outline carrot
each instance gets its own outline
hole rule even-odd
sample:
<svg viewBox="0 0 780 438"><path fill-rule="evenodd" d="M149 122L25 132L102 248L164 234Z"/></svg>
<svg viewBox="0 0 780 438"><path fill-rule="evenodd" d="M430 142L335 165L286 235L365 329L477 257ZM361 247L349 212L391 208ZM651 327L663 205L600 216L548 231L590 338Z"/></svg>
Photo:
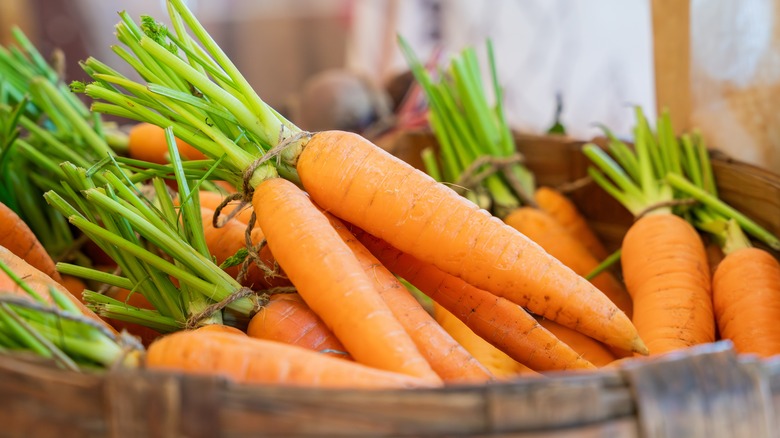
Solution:
<svg viewBox="0 0 780 438"><path fill-rule="evenodd" d="M472 355L490 371L497 380L507 380L522 375L542 376L527 366L513 359L505 353L476 334L458 318L441 306L434 302L434 317L441 327L446 331Z"/></svg>
<svg viewBox="0 0 780 438"><path fill-rule="evenodd" d="M317 204L338 217L359 227L402 251L422 260L479 288L503 297L536 313L578 330L608 344L643 353L645 348L630 320L601 291L546 252L531 240L420 171L387 153L361 137L352 133L327 131L314 134L298 158L297 169L303 185Z"/></svg>
<svg viewBox="0 0 780 438"><path fill-rule="evenodd" d="M60 283L77 299L81 302L84 303L82 296L82 293L87 286L80 278L70 275L62 275Z"/></svg>
<svg viewBox="0 0 780 438"><path fill-rule="evenodd" d="M545 328L570 347L584 358L598 367L602 367L618 359L610 350L601 343L576 331L561 325L551 320L544 318L537 318L541 326Z"/></svg>
<svg viewBox="0 0 780 438"><path fill-rule="evenodd" d="M589 168L589 174L598 184L631 212L636 219L625 234L621 248L621 266L626 287L633 300L633 322L648 347L650 354L658 354L715 340L715 323L712 305L711 276L703 240L691 224L676 215L676 192L665 178L682 170L681 153L667 112L658 118L658 136L653 133L641 109L636 107L635 147L631 148L613 137L610 143L611 154L593 144L584 145L583 152L598 168Z"/></svg>
<svg viewBox="0 0 780 438"><path fill-rule="evenodd" d="M572 234L551 215L544 210L526 207L516 209L504 218L504 222L516 229L540 245L543 249L580 275L584 276L591 272L599 265L599 261L591 254L581 241L577 240ZM633 312L631 298L621 283L607 271L603 271L589 281L600 290L630 318Z"/></svg>
<svg viewBox="0 0 780 438"><path fill-rule="evenodd" d="M708 234L710 243L707 247L708 272L714 271L712 278L712 295L713 309L720 337L732 340L736 352L756 354L762 357L769 357L780 353L780 336L776 329L777 318L780 314L780 263L770 252L754 247L748 235L760 240L770 248L780 251L780 240L775 235L720 199L707 149L703 139L698 134L685 134L681 142L681 154L685 157L683 171L666 175L667 182L680 192L698 201L689 211L689 218L694 227Z"/></svg>
<svg viewBox="0 0 780 438"><path fill-rule="evenodd" d="M222 203L226 196L218 192L205 190L201 190L199 193L200 203L201 207L216 211L217 207ZM232 217L246 225L250 220L252 212L252 208L243 208ZM235 210L241 206L237 203L229 203L221 211L220 221L224 221L226 217L230 215ZM209 223L213 222L212 218L208 218ZM204 224L206 221L204 216L204 218Z"/></svg>
<svg viewBox="0 0 780 438"><path fill-rule="evenodd" d="M51 304L54 302L49 292L50 286L61 292L63 296L73 303L84 315L95 320L112 332L116 333L116 331L91 310L89 309L68 291L65 287L12 252L4 247L0 245L0 260L8 266L10 270L23 279L25 283L47 303ZM7 292L28 296L11 278L7 276L4 272L0 271L0 290Z"/></svg>
<svg viewBox="0 0 780 438"><path fill-rule="evenodd" d="M239 329L235 327L222 324L207 324L197 329L200 331L216 332L225 333L242 336L246 336L247 334Z"/></svg>
<svg viewBox="0 0 780 438"><path fill-rule="evenodd" d="M374 282L375 286L390 309L399 321L433 369L445 383L464 382L484 382L492 379L491 373L448 334L433 318L411 294L407 288L349 231L341 221L325 212L332 225L357 258L363 269Z"/></svg>
<svg viewBox="0 0 780 438"><path fill-rule="evenodd" d="M235 219L228 220L220 228L215 228L212 223L213 211L203 206L201 210L204 233L209 251L214 258L217 264L221 264L230 257L236 254L238 250L246 246L246 240L245 236L246 226ZM258 252L258 256L266 268L261 270L255 262L251 262L246 272L245 278L241 279L242 285L258 290L292 285L284 273L279 270L268 246L264 245ZM259 227L254 227L251 233L251 240L253 244L259 244L264 238L263 233ZM233 266L224 268L235 279L239 274L239 266Z"/></svg>
<svg viewBox="0 0 780 438"><path fill-rule="evenodd" d="M372 281L364 271L352 252L306 194L289 181L279 178L264 181L256 187L253 198L253 205L272 253L306 302L325 322L356 361L379 368L416 376L434 382L442 381L432 369L376 290Z"/></svg>
<svg viewBox="0 0 780 438"><path fill-rule="evenodd" d="M146 366L152 369L170 370L183 373L220 375L240 383L294 386L310 388L348 388L353 389L408 388L438 386L435 382L421 378L374 368L354 362L337 359L303 348L282 343L212 330L197 329L192 331L180 331L160 338L147 349Z"/></svg>
<svg viewBox="0 0 780 438"><path fill-rule="evenodd" d="M630 350L645 352L645 347L629 319L598 289L548 254L528 239L446 187L357 134L339 131L328 131L310 134L292 124L261 99L222 50L211 42L202 56L204 64L226 72L218 80L193 67L158 41L173 45L196 43L209 40L208 33L182 1L170 0L169 13L195 31L193 36L182 34L183 40L174 41L164 35L142 35L130 29L133 20L124 13L117 34L121 41L138 44L148 61L161 67L178 82L196 87L201 95L188 97L188 102L162 97L149 90L154 85L167 85L170 81L154 84L158 78L147 78L153 83L137 84L106 70L93 61L84 65L94 68L96 81L84 86L84 93L101 101L92 106L96 111L122 113L167 127L212 159L220 159L220 171L242 176L247 185L256 191L267 179L279 176L302 184L314 202L341 219L354 224L406 252L470 283L583 331L595 338ZM152 108L135 108L127 103L126 94L137 96L132 102L160 100L162 105ZM305 300L329 324L328 319L313 305L304 292L299 290ZM212 124L202 117L204 111L221 122ZM291 274L272 245L272 251L286 271ZM349 345L338 330L333 330L349 350ZM260 226L269 238L270 233L261 220ZM110 87L111 82L128 86Z"/></svg>
<svg viewBox="0 0 780 438"><path fill-rule="evenodd" d="M675 215L662 213L644 216L633 224L625 235L622 245L621 267L627 288L634 302L634 323L652 355L714 341L715 337L715 323L713 311L709 267L702 239L693 227L683 219Z"/></svg>
<svg viewBox="0 0 780 438"><path fill-rule="evenodd" d="M762 357L770 357L780 353L780 332L776 329L780 316L780 264L776 258L762 249L751 247L740 249L728 254L717 267L713 279L713 300L714 310L721 337L732 341L737 352L756 354Z"/></svg>
<svg viewBox="0 0 780 438"><path fill-rule="evenodd" d="M595 258L596 260L601 261L605 259L609 254L601 241L591 228L574 203L559 191L553 188L542 186L537 188L534 194L534 198L539 208L549 214L573 236L582 243Z"/></svg>
<svg viewBox="0 0 780 438"><path fill-rule="evenodd" d="M422 262L410 255L404 254L377 238L355 230L358 237L386 267L415 286L437 303L461 320L478 335L517 361L537 371L543 371L567 369L591 369L595 367L537 323L535 319L516 304L483 290L474 287L460 279L444 272L430 264Z"/></svg>
<svg viewBox="0 0 780 438"><path fill-rule="evenodd" d="M5 205L0 202L0 228L3 230L0 234L0 245L6 248L42 272L56 281L61 282L60 274L56 270L55 264L48 252L47 252L29 227L15 212Z"/></svg>
<svg viewBox="0 0 780 438"><path fill-rule="evenodd" d="M160 164L164 164L168 163L168 149L163 129L156 125L148 123L137 123L130 128L128 135L128 154L131 158ZM177 137L176 143L180 153L186 159L193 160L204 159L205 157L202 153Z"/></svg>
<svg viewBox="0 0 780 438"><path fill-rule="evenodd" d="M250 337L280 342L305 348L336 357L343 358L349 358L344 347L318 315L314 313L297 293L273 294L268 303L261 308L251 319L246 332Z"/></svg>

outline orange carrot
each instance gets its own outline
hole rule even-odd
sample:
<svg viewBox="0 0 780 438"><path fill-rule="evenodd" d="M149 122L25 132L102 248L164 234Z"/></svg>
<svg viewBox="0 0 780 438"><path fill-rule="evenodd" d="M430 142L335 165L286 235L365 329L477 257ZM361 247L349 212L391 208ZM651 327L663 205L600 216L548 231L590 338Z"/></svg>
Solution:
<svg viewBox="0 0 780 438"><path fill-rule="evenodd" d="M480 337L459 319L440 305L434 302L434 316L437 322L460 344L492 373L497 380L508 380L521 375L528 376L542 376L527 366L513 359L505 353Z"/></svg>
<svg viewBox="0 0 780 438"><path fill-rule="evenodd" d="M4 247L42 272L56 281L61 282L60 274L56 270L55 263L29 227L15 212L5 205L0 203L0 236L0 246Z"/></svg>
<svg viewBox="0 0 780 438"><path fill-rule="evenodd" d="M70 275L62 275L60 283L77 299L83 303L83 298L82 296L83 292L86 288L86 284L80 278Z"/></svg>
<svg viewBox="0 0 780 438"><path fill-rule="evenodd" d="M230 326L221 324L207 324L197 329L200 331L206 331L226 333L236 335L242 336L246 336L246 333L235 327Z"/></svg>
<svg viewBox="0 0 780 438"><path fill-rule="evenodd" d="M257 191L274 172L302 185L315 203L341 219L360 227L400 249L480 288L508 299L535 312L582 331L596 339L633 351L646 352L646 348L629 319L597 288L544 251L529 239L426 174L353 132L335 131L308 133L281 117L256 94L232 63L222 55L217 63L235 80L228 91L223 81L213 81L213 77L182 66L181 60L151 40L142 38L138 42L144 52L157 62L174 68L167 69L185 82L195 81L202 96L195 96L187 102L178 101L175 127L188 132L202 131L205 142L194 143L197 136L187 137L209 158L231 157L220 162L221 168L236 175L244 175L248 185ZM189 24L199 28L197 40L206 40L208 34L182 2L174 1L170 13L186 16ZM235 117L229 122L212 124L202 118L203 105L210 105ZM103 91L112 74L108 74L83 88L87 95L102 101L106 95ZM328 319L299 287L299 291L308 304L330 325ZM270 248L287 273L292 277L275 246ZM139 116L145 121L154 120L163 125L169 123L158 117ZM296 249L296 257L308 259L313 256ZM333 330L350 351L350 346L339 330ZM270 232L261 220L260 226L270 242ZM148 77L148 86L154 86L157 79ZM240 99L235 96L237 89L246 97ZM240 145L230 139L244 137ZM259 162L258 155L264 155L264 162Z"/></svg>
<svg viewBox="0 0 780 438"><path fill-rule="evenodd" d="M46 302L52 305L53 301L48 288L53 287L59 291L68 299L86 316L93 319L98 322L110 331L115 332L113 328L69 292L65 287L18 256L4 247L0 245L0 260L10 268L10 270L24 280L24 282ZM23 290L9 277L4 272L0 271L0 291L12 293L27 297L29 295Z"/></svg>
<svg viewBox="0 0 780 438"><path fill-rule="evenodd" d="M253 205L271 251L304 300L323 320L343 344L355 360L370 366L420 377L428 381L441 383L441 379L432 369L376 290L372 281L364 271L350 249L340 238L327 219L314 205L307 195L291 182L280 178L271 178L257 185L253 197Z"/></svg>
<svg viewBox="0 0 780 438"><path fill-rule="evenodd" d="M159 126L148 123L137 123L130 128L128 135L128 154L131 158L161 164L165 164L169 162L168 157L168 147L165 138L164 130ZM202 153L185 142L177 138L176 143L182 157L191 160L195 160L204 159L205 157Z"/></svg>
<svg viewBox="0 0 780 438"><path fill-rule="evenodd" d="M354 362L334 358L303 348L282 343L212 330L180 331L160 338L147 349L146 366L152 369L160 369L186 373L220 375L241 383L295 386L311 388L361 388L368 389L391 388L406 388L440 386L430 380L374 368Z"/></svg>
<svg viewBox="0 0 780 438"><path fill-rule="evenodd" d="M349 358L345 348L317 314L313 312L297 293L273 294L269 302L258 311L249 322L247 333L250 337L280 342L305 348L341 358Z"/></svg>
<svg viewBox="0 0 780 438"><path fill-rule="evenodd" d="M214 212L226 197L220 193L212 191L202 190L199 193L200 204L202 208L208 208ZM248 207L247 208L243 208L232 217L245 225L249 223L253 210ZM240 204L236 201L228 204L222 209L220 217L221 222L225 220L234 210L240 207ZM209 218L208 222L213 223L213 218ZM204 217L204 223L206 222Z"/></svg>
<svg viewBox="0 0 780 438"><path fill-rule="evenodd" d="M464 382L484 382L492 379L491 373L448 334L433 318L411 294L408 290L338 219L329 214L325 213L334 228L355 255L388 306L412 339L433 369L445 383Z"/></svg>
<svg viewBox="0 0 780 438"><path fill-rule="evenodd" d="M314 134L297 157L296 168L303 185L316 203L324 209L382 239L400 250L456 276L477 287L506 298L536 313L578 330L605 343L637 352L646 352L646 348L629 319L597 288L547 253L537 244L447 187L354 133L327 131Z"/></svg>
<svg viewBox="0 0 780 438"><path fill-rule="evenodd" d="M560 224L573 236L584 245L597 261L603 261L609 254L601 241L589 225L576 206L573 202L559 191L549 187L542 186L537 188L534 194L534 198L539 208L551 215Z"/></svg>
<svg viewBox="0 0 780 438"><path fill-rule="evenodd" d="M437 303L460 319L478 335L498 348L514 359L538 371L570 369L593 369L594 365L583 359L572 349L538 324L535 319L516 304L470 285L462 280L446 273L432 265L420 261L408 254L404 254L377 238L355 230L359 238L386 267L418 288Z"/></svg>
<svg viewBox="0 0 780 438"><path fill-rule="evenodd" d="M777 325L780 320L780 262L769 253L759 248L747 247L729 253L718 266L713 277L713 296L714 310L721 337L733 341L735 350L741 353L750 353L769 358L780 353L780 333L777 329Z"/></svg>
<svg viewBox="0 0 780 438"><path fill-rule="evenodd" d="M213 211L203 206L201 210L205 237L207 246L216 263L220 264L246 246L246 225L235 219L228 220L220 228L214 228L212 223ZM260 259L267 269L261 270L253 261L249 266L245 276L241 281L242 285L258 290L292 285L286 276L275 264L275 260L266 244L260 250L258 254ZM259 244L264 238L263 233L259 227L255 227L251 233L251 240L253 244ZM235 278L239 275L239 266L225 267L225 271Z"/></svg>
<svg viewBox="0 0 780 438"><path fill-rule="evenodd" d="M578 353L584 358L598 367L602 367L615 361L617 358L610 350L601 343L583 334L545 318L537 318L541 326L548 330Z"/></svg>
<svg viewBox="0 0 780 438"><path fill-rule="evenodd" d="M623 240L621 264L627 288L633 299L634 307L633 322L652 355L714 341L715 335L715 319L713 313L709 266L702 239L692 226L682 218L668 213L644 215L630 227Z"/></svg>
<svg viewBox="0 0 780 438"><path fill-rule="evenodd" d="M549 214L542 210L529 207L522 207L514 210L504 218L505 222L539 244L543 249L580 275L584 276L591 272L599 265L599 261L589 252L587 248ZM589 281L599 289L628 316L631 317L633 311L631 297L620 282L608 271L604 271Z"/></svg>

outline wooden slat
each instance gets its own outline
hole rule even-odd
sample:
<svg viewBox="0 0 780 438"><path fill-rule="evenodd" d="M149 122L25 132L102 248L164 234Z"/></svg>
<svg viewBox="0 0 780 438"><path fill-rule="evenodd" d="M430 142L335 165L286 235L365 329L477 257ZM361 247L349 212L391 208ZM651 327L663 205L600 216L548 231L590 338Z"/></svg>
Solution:
<svg viewBox="0 0 780 438"><path fill-rule="evenodd" d="M659 114L664 108L669 109L675 130L679 133L690 129L691 101L690 72L690 0L651 0L653 40L653 46L656 98L656 109Z"/></svg>

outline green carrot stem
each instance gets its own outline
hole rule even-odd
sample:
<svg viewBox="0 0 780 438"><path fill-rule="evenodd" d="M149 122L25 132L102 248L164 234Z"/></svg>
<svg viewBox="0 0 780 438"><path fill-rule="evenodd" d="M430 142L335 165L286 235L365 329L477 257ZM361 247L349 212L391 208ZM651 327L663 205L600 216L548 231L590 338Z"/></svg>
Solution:
<svg viewBox="0 0 780 438"><path fill-rule="evenodd" d="M183 201L180 204L180 212L183 217L184 228L185 232L183 237L201 254L206 257L210 257L210 252L206 243L203 231L202 217L200 209L199 198L196 192L192 192L182 166L182 161L177 148L172 128L165 128L165 133L169 151L170 160L175 174L178 187L178 192Z"/></svg>
<svg viewBox="0 0 780 438"><path fill-rule="evenodd" d="M111 200L105 195L94 189L85 190L85 197L89 200L130 222L135 230L160 248L172 257L182 262L192 270L201 273L207 281L226 289L237 289L235 280L222 270L214 270L211 260L192 250L179 239L167 233L146 220L134 211Z"/></svg>
<svg viewBox="0 0 780 438"><path fill-rule="evenodd" d="M696 186L682 176L675 174L668 174L665 179L674 188L692 197L703 204L711 208L716 212L730 219L734 220L749 234L763 242L775 250L780 250L780 240L771 233L743 214L703 189Z"/></svg>
<svg viewBox="0 0 780 438"><path fill-rule="evenodd" d="M80 229L113 244L121 247L127 252L166 273L189 285L205 295L211 297L215 300L222 300L242 287L236 283L232 284L220 279L219 283L204 280L187 271L177 267L160 257L134 244L129 244L126 240L91 223L79 217L70 217L71 222ZM248 298L233 301L229 306L243 315L250 315L254 309L254 305ZM198 272L206 274L208 269L204 269ZM211 271L218 271L212 264ZM228 283L220 287L220 283Z"/></svg>
<svg viewBox="0 0 780 438"><path fill-rule="evenodd" d="M12 281L29 295L36 301L43 303L47 301L39 294L33 289L20 277L12 270L8 267L6 263L0 260L0 268Z"/></svg>
<svg viewBox="0 0 780 438"><path fill-rule="evenodd" d="M5 326L9 328L12 336L35 353L47 358L52 358L65 367L78 372L79 367L64 353L25 321L17 315L15 311L5 303L0 303L0 320L2 320Z"/></svg>
<svg viewBox="0 0 780 438"><path fill-rule="evenodd" d="M56 351L60 351L63 357L75 364L68 355L75 357L82 357L106 367L114 364L123 353L122 348L113 339L102 336L98 336L88 339L77 336L71 336L68 331L58 328L32 323L33 331L40 334L41 338L46 340Z"/></svg>
<svg viewBox="0 0 780 438"><path fill-rule="evenodd" d="M587 144L583 146L582 152L595 164L595 166L612 180L617 186L621 190L630 198L641 199L643 191L632 181L632 179L619 164L614 161L609 155L596 145L592 144Z"/></svg>
<svg viewBox="0 0 780 438"><path fill-rule="evenodd" d="M224 52L181 0L170 0L171 4L207 51L222 68L233 81L238 89L245 98L252 113L257 114L261 125L269 135L269 144L275 145L282 136L284 127L293 134L300 131L294 125L280 122L275 113L269 109L268 105L260 99L256 92ZM247 126L249 130L253 128Z"/></svg>
<svg viewBox="0 0 780 438"><path fill-rule="evenodd" d="M80 278L110 285L125 289L133 289L133 283L125 277L102 271L95 269L68 263L61 262L56 264L56 268L61 274L74 276Z"/></svg>
<svg viewBox="0 0 780 438"><path fill-rule="evenodd" d="M633 180L639 180L639 164L635 155L627 145L616 137L605 125L598 125L604 132L608 139L607 149L621 167L629 176Z"/></svg>
<svg viewBox="0 0 780 438"><path fill-rule="evenodd" d="M145 326L163 333L168 333L182 329L182 324L173 318L165 316L154 310L140 308L96 292L88 290L84 292L84 299L87 303L88 307L103 317L120 320Z"/></svg>
<svg viewBox="0 0 780 438"><path fill-rule="evenodd" d="M88 166L88 160L74 149L72 145L67 145L58 139L49 131L42 128L30 119L24 116L19 118L19 124L25 129L31 133L32 137L38 138L45 145L47 149L52 151L52 155L57 157L60 161L70 161L74 163L85 167Z"/></svg>
<svg viewBox="0 0 780 438"><path fill-rule="evenodd" d="M142 37L140 43L143 48L161 62L169 66L180 74L197 88L205 95L232 111L238 121L266 144L273 145L278 141L281 126L272 114L265 115L265 119L260 119L237 99L232 95L215 84L185 62L171 53L148 37ZM265 123L271 118L277 122L277 129L273 129L273 124Z"/></svg>
<svg viewBox="0 0 780 438"><path fill-rule="evenodd" d="M56 83L58 79L56 72L51 68L42 55L19 27L13 26L11 30L14 39L30 59L37 70L37 73L41 74L47 78L51 82Z"/></svg>
<svg viewBox="0 0 780 438"><path fill-rule="evenodd" d="M118 40L127 46L135 55L142 64L146 67L146 71L140 70L149 76L143 76L146 80L164 84L174 88L179 87L184 91L187 85L180 78L176 78L171 74L170 70L163 65L159 64L153 56L141 47L140 40L146 37L141 29L126 12L119 12L122 22L116 26Z"/></svg>
<svg viewBox="0 0 780 438"><path fill-rule="evenodd" d="M613 265L619 261L621 257L621 251L619 248L598 264L591 272L583 277L589 281L608 269Z"/></svg>
<svg viewBox="0 0 780 438"><path fill-rule="evenodd" d="M63 114L69 122L72 130L73 128L84 138L87 143L98 156L112 155L114 153L107 144L104 139L100 137L81 115L76 112L67 100L55 88L51 83L42 80L34 79L31 82L31 86L40 88L54 104Z"/></svg>
<svg viewBox="0 0 780 438"><path fill-rule="evenodd" d="M440 170L439 165L436 159L436 155L431 147L426 147L421 153L422 162L427 174L431 176L435 180L441 182L442 180L442 175Z"/></svg>

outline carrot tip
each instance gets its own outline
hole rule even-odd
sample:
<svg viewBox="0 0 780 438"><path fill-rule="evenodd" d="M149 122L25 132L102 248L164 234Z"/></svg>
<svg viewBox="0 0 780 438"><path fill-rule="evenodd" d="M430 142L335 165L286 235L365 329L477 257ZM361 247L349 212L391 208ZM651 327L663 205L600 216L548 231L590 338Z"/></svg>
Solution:
<svg viewBox="0 0 780 438"><path fill-rule="evenodd" d="M649 351L648 349L642 340L638 336L633 340L632 345L632 351L638 353L642 355L649 355Z"/></svg>

